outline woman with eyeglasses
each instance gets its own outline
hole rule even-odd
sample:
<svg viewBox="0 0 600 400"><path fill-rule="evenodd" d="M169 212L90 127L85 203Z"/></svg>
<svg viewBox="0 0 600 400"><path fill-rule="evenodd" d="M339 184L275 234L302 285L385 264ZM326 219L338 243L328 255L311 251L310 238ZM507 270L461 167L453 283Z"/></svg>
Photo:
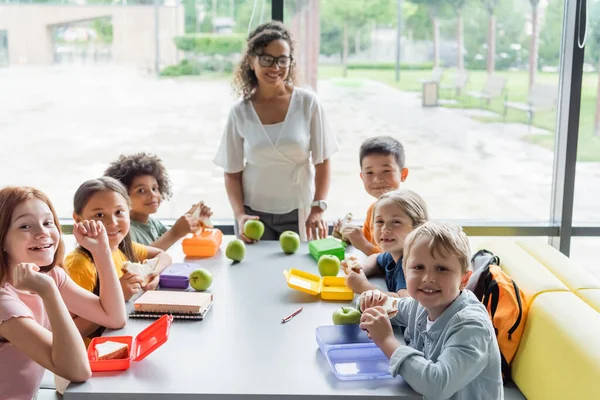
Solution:
<svg viewBox="0 0 600 400"><path fill-rule="evenodd" d="M254 242L243 234L244 223L252 219L259 219L266 225L262 240L277 240L282 232L289 230L299 233L302 240L322 238L327 235L328 226L323 217L331 178L330 158L338 149L336 138L327 125L322 107L314 93L296 86L293 55L294 45L290 33L282 23L273 21L260 25L249 35L246 48L234 78L234 88L242 98L232 107L216 158L214 162L225 170L225 186L236 220L235 233L248 243Z"/></svg>

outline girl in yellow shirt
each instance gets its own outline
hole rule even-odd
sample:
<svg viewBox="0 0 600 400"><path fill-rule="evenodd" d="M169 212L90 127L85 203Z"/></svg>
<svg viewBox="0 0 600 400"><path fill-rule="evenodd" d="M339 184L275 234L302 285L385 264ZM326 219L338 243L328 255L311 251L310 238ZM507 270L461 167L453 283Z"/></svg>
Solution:
<svg viewBox="0 0 600 400"><path fill-rule="evenodd" d="M77 190L74 197L74 210L73 217L76 222L87 220L101 221L105 226L109 241L109 245L116 272L126 301L142 290L154 290L158 285L160 272L172 263L170 256L160 249L133 243L129 235L130 221L129 213L130 209L130 201L127 191L119 181L108 177L102 177L84 182ZM92 254L81 246L67 255L64 264L64 268L72 279L80 286L91 292L98 293L99 289L98 275ZM157 257L156 274L145 286L143 278L136 274L123 272L122 268L124 261L139 262ZM102 328L91 322L75 315L74 320L83 336L95 336L101 332Z"/></svg>

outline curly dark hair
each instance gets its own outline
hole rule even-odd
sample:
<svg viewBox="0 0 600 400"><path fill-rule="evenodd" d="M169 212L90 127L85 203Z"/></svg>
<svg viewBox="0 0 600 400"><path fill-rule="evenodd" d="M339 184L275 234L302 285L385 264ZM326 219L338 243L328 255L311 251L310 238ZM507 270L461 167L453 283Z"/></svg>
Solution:
<svg viewBox="0 0 600 400"><path fill-rule="evenodd" d="M290 48L290 57L294 55L294 42L291 35L287 28L279 21L272 21L260 25L252 32L248 35L246 47L240 63L235 72L232 86L237 95L241 95L245 101L249 101L258 86L258 79L250 64L253 54L260 54L265 47L275 40L283 40L287 42ZM292 61L285 81L289 85L296 85L296 80L294 64Z"/></svg>
<svg viewBox="0 0 600 400"><path fill-rule="evenodd" d="M126 187L128 192L131 188L134 178L139 176L150 175L156 179L158 184L162 200L169 200L172 196L172 185L166 169L163 164L161 159L155 155L142 152L130 155L122 155L115 161L111 163L103 174L118 180Z"/></svg>

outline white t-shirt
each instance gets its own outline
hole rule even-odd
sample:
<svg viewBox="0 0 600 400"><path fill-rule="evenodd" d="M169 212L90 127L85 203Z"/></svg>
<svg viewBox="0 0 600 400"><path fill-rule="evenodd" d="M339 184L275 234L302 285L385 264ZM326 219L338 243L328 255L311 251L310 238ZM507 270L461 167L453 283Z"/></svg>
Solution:
<svg viewBox="0 0 600 400"><path fill-rule="evenodd" d="M314 168L312 164L319 164L330 158L338 149L337 140L327 125L323 110L314 93L305 89L296 87L293 91L285 119L282 123L264 126L261 122L251 102L238 101L231 110L223 136L214 162L228 173L243 172L244 204L257 211L278 214L288 213L296 209L303 211L309 209L314 195ZM303 227L305 218L302 211L299 223Z"/></svg>

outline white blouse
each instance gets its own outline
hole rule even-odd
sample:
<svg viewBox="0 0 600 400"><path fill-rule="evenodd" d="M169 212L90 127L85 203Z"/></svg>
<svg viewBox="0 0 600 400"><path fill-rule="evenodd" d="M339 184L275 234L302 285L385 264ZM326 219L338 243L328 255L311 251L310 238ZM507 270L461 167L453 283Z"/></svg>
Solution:
<svg viewBox="0 0 600 400"><path fill-rule="evenodd" d="M338 149L337 139L327 125L322 107L314 93L308 90L296 87L293 91L285 119L281 124L263 126L251 102L238 101L231 110L225 130L214 162L228 173L243 172L244 204L257 211L278 214L288 213L296 209L307 212L314 197L314 164L319 164L330 158ZM307 215L302 212L299 223L303 226Z"/></svg>

